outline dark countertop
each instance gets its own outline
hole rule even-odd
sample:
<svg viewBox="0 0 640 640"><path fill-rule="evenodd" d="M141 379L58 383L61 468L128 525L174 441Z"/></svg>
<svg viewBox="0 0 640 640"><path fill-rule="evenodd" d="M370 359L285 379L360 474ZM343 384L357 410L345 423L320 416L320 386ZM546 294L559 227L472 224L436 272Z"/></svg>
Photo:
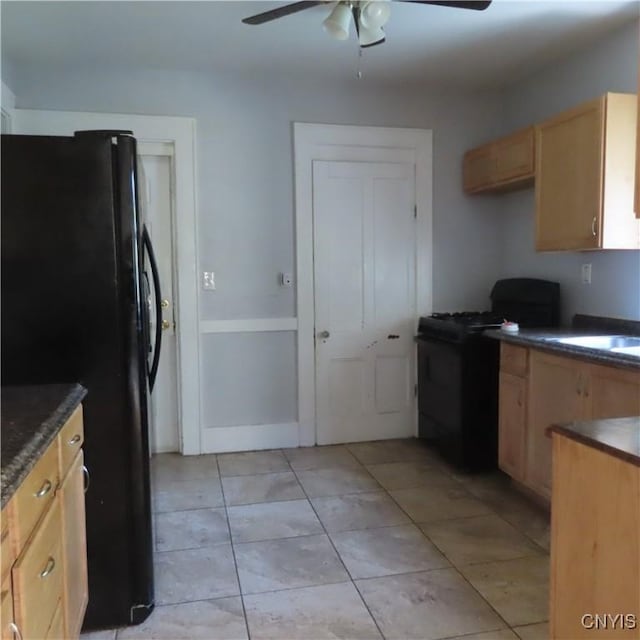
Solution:
<svg viewBox="0 0 640 640"><path fill-rule="evenodd" d="M1 430L0 475L1 508L3 508L63 426L87 393L86 389L78 384L54 384L48 385L13 387L3 387L1 391Z"/></svg>
<svg viewBox="0 0 640 640"><path fill-rule="evenodd" d="M550 434L557 433L604 452L640 467L640 417L606 419L590 421L582 421L550 426L548 430Z"/></svg>
<svg viewBox="0 0 640 640"><path fill-rule="evenodd" d="M555 353L559 355L563 355L582 358L608 365L640 370L640 358L633 355L586 347L549 341L549 338L596 335L603 335L603 330L593 330L565 328L561 329L522 329L515 334L498 329L485 331L484 335L510 343Z"/></svg>

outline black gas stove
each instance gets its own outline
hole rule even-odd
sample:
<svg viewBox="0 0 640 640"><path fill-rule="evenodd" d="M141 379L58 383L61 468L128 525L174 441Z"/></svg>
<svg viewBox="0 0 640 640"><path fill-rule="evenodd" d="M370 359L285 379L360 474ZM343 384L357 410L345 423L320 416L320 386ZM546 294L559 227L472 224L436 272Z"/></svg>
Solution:
<svg viewBox="0 0 640 640"><path fill-rule="evenodd" d="M559 287L557 283L524 278L497 281L490 294L492 311L468 311L453 313L436 313L420 319L416 339L418 347L418 386L419 436L431 441L448 461L464 469L475 470L495 468L497 464L499 342L483 335L483 330L497 328L506 320L518 322L522 328L557 326L559 315Z"/></svg>

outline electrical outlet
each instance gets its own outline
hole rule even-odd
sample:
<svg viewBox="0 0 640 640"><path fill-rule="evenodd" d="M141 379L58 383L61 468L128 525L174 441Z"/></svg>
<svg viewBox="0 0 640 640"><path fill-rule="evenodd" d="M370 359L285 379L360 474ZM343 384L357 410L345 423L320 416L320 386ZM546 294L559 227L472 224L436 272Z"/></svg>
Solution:
<svg viewBox="0 0 640 640"><path fill-rule="evenodd" d="M582 284L589 285L591 284L592 276L592 264L583 264L581 268L581 274Z"/></svg>
<svg viewBox="0 0 640 640"><path fill-rule="evenodd" d="M215 279L215 272L208 272L204 271L203 274L203 278L202 283L203 289L208 290L216 290Z"/></svg>

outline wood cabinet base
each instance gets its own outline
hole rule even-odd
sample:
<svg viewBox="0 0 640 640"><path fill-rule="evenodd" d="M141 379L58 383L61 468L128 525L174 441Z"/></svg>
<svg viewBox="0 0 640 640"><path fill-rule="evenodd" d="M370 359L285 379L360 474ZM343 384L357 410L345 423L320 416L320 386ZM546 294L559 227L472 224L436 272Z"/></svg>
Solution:
<svg viewBox="0 0 640 640"><path fill-rule="evenodd" d="M582 444L556 433L553 437L553 477L551 559L550 626L551 638L561 640L600 639L640 640L640 468L613 456Z"/></svg>

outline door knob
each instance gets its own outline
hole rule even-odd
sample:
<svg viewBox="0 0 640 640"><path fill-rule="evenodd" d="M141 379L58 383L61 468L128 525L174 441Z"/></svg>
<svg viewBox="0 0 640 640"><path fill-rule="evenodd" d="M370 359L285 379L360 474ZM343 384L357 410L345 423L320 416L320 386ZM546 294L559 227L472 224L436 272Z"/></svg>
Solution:
<svg viewBox="0 0 640 640"><path fill-rule="evenodd" d="M168 300L167 299L163 299L161 302L161 308L166 309L164 308L168 308L170 304Z"/></svg>
<svg viewBox="0 0 640 640"><path fill-rule="evenodd" d="M165 330L169 329L171 326L171 322L167 320L163 320L162 323L162 329Z"/></svg>
<svg viewBox="0 0 640 640"><path fill-rule="evenodd" d="M325 330L326 331L322 331L317 334L317 337L321 339L328 339L330 336L330 332Z"/></svg>

